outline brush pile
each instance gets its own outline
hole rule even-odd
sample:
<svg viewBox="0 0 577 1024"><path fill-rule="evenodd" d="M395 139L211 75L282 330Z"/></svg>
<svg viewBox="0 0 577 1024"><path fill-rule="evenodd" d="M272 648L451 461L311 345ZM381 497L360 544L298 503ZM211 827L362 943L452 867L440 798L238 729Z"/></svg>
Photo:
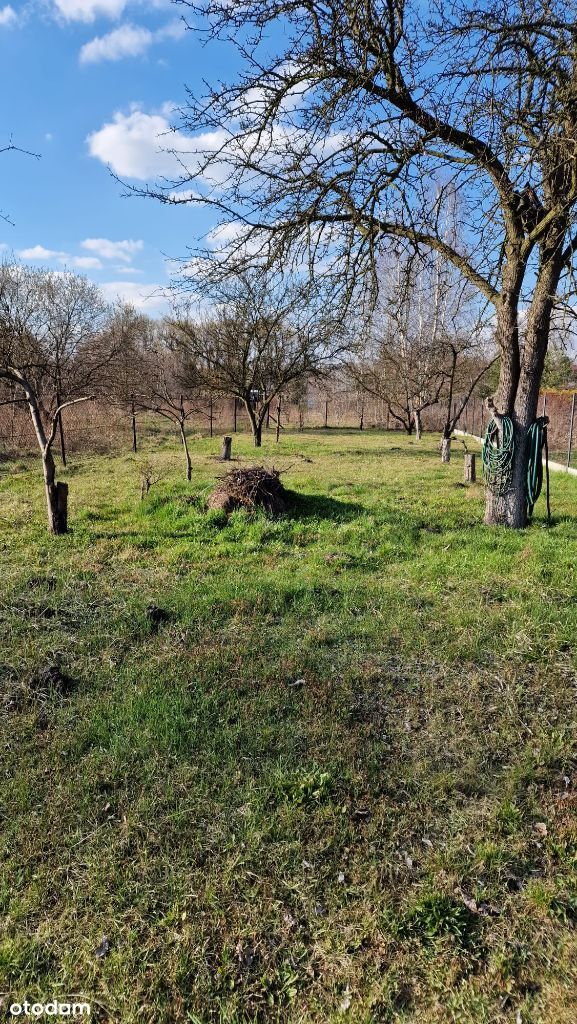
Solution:
<svg viewBox="0 0 577 1024"><path fill-rule="evenodd" d="M208 507L212 509L221 509L228 514L239 508L251 509L262 508L271 515L279 515L285 512L287 507L287 496L280 479L280 471L262 466L235 469L225 474L217 488L208 498Z"/></svg>

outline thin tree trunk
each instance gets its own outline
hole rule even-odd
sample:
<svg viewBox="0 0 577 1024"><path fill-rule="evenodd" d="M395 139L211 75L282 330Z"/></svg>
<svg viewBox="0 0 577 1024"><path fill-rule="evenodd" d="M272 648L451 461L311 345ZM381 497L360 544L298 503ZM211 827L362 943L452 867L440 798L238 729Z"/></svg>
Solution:
<svg viewBox="0 0 577 1024"><path fill-rule="evenodd" d="M180 422L179 425L180 434L186 461L186 471L187 481L191 482L192 476L192 468L191 459L189 451L184 422Z"/></svg>
<svg viewBox="0 0 577 1024"><path fill-rule="evenodd" d="M443 436L441 443L441 461L444 463L449 463L451 455L451 435L447 436Z"/></svg>
<svg viewBox="0 0 577 1024"><path fill-rule="evenodd" d="M254 447L261 447L262 441L262 419L256 415L249 395L248 399L244 399L245 407L250 420L253 434L253 441Z"/></svg>
<svg viewBox="0 0 577 1024"><path fill-rule="evenodd" d="M68 489L67 485L57 485L56 480L56 469L51 447L48 441L40 413L37 401L31 390L26 385L25 392L31 417L41 454L47 506L48 527L51 533L57 535L67 533L67 499Z"/></svg>
<svg viewBox="0 0 577 1024"><path fill-rule="evenodd" d="M131 405L131 414L132 436L132 450L135 454L137 451L137 431L136 422L135 407L134 400L132 400Z"/></svg>
<svg viewBox="0 0 577 1024"><path fill-rule="evenodd" d="M282 396L283 395L279 394L277 404L276 441L278 443L280 438L281 422L281 416Z"/></svg>
<svg viewBox="0 0 577 1024"><path fill-rule="evenodd" d="M56 482L56 471L54 459L50 447L42 452L43 471L47 504L48 524L50 532L55 535L59 535L65 533L67 529L67 524L66 519L61 516L61 504L59 501L59 486Z"/></svg>
<svg viewBox="0 0 577 1024"><path fill-rule="evenodd" d="M422 428L421 413L419 409L416 409L414 415L415 428L416 436L416 440L419 441L421 440L422 432Z"/></svg>
<svg viewBox="0 0 577 1024"><path fill-rule="evenodd" d="M61 411L58 415L58 422L59 432L60 446L61 456L63 467L66 467L67 463L66 458L66 451L62 415Z"/></svg>

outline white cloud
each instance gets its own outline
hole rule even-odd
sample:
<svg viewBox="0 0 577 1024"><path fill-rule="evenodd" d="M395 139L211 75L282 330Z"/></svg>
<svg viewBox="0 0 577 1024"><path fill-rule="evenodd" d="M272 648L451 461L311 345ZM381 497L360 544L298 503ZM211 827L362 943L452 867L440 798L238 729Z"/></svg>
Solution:
<svg viewBox="0 0 577 1024"><path fill-rule="evenodd" d="M129 281L122 280L102 283L99 287L108 301L115 301L119 300L131 304L136 308L152 313L159 313L164 312L168 309L169 298L166 287L156 284L145 284Z"/></svg>
<svg viewBox="0 0 577 1024"><path fill-rule="evenodd" d="M83 270L100 270L103 266L101 260L96 257L82 256L77 256L71 258L68 262L70 266Z"/></svg>
<svg viewBox="0 0 577 1024"><path fill-rule="evenodd" d="M147 28L126 24L101 37L96 37L81 47L79 58L81 64L95 63L108 60L113 61L128 57L138 56L146 51L153 41L153 34Z"/></svg>
<svg viewBox="0 0 577 1024"><path fill-rule="evenodd" d="M162 42L166 39L179 39L188 31L181 20L174 20L155 32L137 25L123 25L104 36L97 36L84 45L80 51L80 63L97 63L101 60L120 60L124 57L137 57L146 52L153 44Z"/></svg>
<svg viewBox="0 0 577 1024"><path fill-rule="evenodd" d="M169 23L156 31L152 31L147 28L126 23L102 37L96 37L81 47L79 58L81 64L97 63L103 61L114 61L129 57L135 57L144 54L154 43L169 39L178 39L185 33L186 29L182 21L177 20Z"/></svg>
<svg viewBox="0 0 577 1024"><path fill-rule="evenodd" d="M99 16L114 18L120 17L127 5L127 0L55 0L55 10L66 20L71 21L92 22Z"/></svg>
<svg viewBox="0 0 577 1024"><path fill-rule="evenodd" d="M16 12L9 4L0 9L0 27L9 27L13 26L17 23L18 19Z"/></svg>
<svg viewBox="0 0 577 1024"><path fill-rule="evenodd" d="M143 249L145 243L141 240L128 240L114 241L104 238L88 238L81 242L81 248L97 254L101 259L118 260L125 263L130 263L135 253Z"/></svg>
<svg viewBox="0 0 577 1024"><path fill-rule="evenodd" d="M207 151L213 152L220 148L228 138L227 132L221 130L202 134L193 138L171 129L168 119L173 105L165 104L160 113L146 113L137 107L127 114L116 112L112 120L87 137L90 154L109 166L119 175L144 181L158 177L179 178L186 171L191 174L197 173L202 162L202 154Z"/></svg>
<svg viewBox="0 0 577 1024"><path fill-rule="evenodd" d="M23 249L18 251L18 256L23 259L28 260L35 260L66 259L68 255L66 252L51 250L46 248L41 245L37 245L32 247Z"/></svg>
<svg viewBox="0 0 577 1024"><path fill-rule="evenodd" d="M197 200L201 199L201 194L192 189L183 189L181 190L175 190L168 193L168 198L175 203L187 203L193 200Z"/></svg>

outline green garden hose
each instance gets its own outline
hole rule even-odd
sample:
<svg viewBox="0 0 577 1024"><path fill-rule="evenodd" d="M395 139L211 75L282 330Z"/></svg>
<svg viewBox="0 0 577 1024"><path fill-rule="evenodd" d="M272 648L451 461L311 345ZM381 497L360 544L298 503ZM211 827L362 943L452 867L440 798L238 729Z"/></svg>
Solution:
<svg viewBox="0 0 577 1024"><path fill-rule="evenodd" d="M483 475L487 485L493 492L500 495L506 492L510 484L514 451L513 424L511 418L504 416L500 420L500 426L494 418L490 419L483 441L482 454Z"/></svg>
<svg viewBox="0 0 577 1024"><path fill-rule="evenodd" d="M528 429L528 458L526 482L527 508L528 517L532 517L534 506L541 492L543 480L543 461L542 452L544 447L545 451L547 478L547 513L550 518L549 499L548 456L547 425L548 417L544 416L537 418Z"/></svg>
<svg viewBox="0 0 577 1024"><path fill-rule="evenodd" d="M483 441L482 452L483 475L487 485L495 494L503 495L509 487L511 480L514 451L513 423L510 417L502 416L498 422L493 418L489 421ZM548 451L547 430L548 416L537 417L527 431L528 451L526 482L526 499L528 517L532 516L535 504L541 492L543 481L543 448L545 453L547 488L547 514L550 519Z"/></svg>

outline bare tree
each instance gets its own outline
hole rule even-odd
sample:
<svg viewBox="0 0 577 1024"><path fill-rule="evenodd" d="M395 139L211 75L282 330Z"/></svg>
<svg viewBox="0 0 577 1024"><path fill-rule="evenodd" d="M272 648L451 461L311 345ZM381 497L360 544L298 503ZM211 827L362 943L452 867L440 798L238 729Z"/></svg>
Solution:
<svg viewBox="0 0 577 1024"><path fill-rule="evenodd" d="M445 411L441 444L441 460L447 464L450 460L452 435L473 393L496 361L497 357L488 354L482 339L468 334L458 334L446 339L445 348L444 388L441 398Z"/></svg>
<svg viewBox="0 0 577 1024"><path fill-rule="evenodd" d="M341 343L341 331L335 323L329 323L313 299L309 288L301 282L288 281L259 272L247 273L237 279L226 279L210 291L214 312L210 315L195 319L185 313L170 320L173 342L187 360L188 370L186 379L214 393L234 397L243 403L250 421L255 447L261 447L263 426L272 403L289 385L321 372L330 366Z"/></svg>
<svg viewBox="0 0 577 1024"><path fill-rule="evenodd" d="M575 208L577 201L577 35L574 11L559 0L490 0L477 6L469 0L447 4L398 0L280 0L272 5L266 0L182 0L212 36L236 40L241 54L241 72L231 86L217 82L204 99L191 99L180 128L199 135L187 152L177 153L183 172L178 181L148 191L169 202L175 202L175 185L189 189L177 201L204 202L220 212L222 222L235 226L226 258L241 265L256 251L278 261L307 259L317 274L321 265L348 298L360 280L371 280L383 241L397 237L416 249L435 251L455 266L494 310L495 341L500 353L500 379L492 407L499 439L504 417L511 417L514 445L509 486L487 492L486 521L520 527L527 523L526 473L529 455L529 430L535 419L553 307L571 272L577 250ZM463 230L456 245L446 239L428 183L434 178L462 198ZM526 320L524 346L520 340L519 319ZM271 39L280 40L271 58Z"/></svg>
<svg viewBox="0 0 577 1024"><path fill-rule="evenodd" d="M11 390L11 400L23 401L28 407L41 455L46 494L49 530L56 534L66 532L66 485L57 483L53 448L62 411L71 405L86 401L100 393L107 380L110 363L123 342L122 316L104 303L96 287L77 275L61 275L5 262L0 268L0 378Z"/></svg>
<svg viewBox="0 0 577 1024"><path fill-rule="evenodd" d="M441 448L443 461L449 462L451 434L469 396L461 393L471 391L484 372L487 361L481 359L483 349L476 305L472 301L471 290L437 254L424 258L398 254L381 264L379 275L379 296L376 308L369 321L369 329L356 354L348 363L349 372L361 389L384 402L390 417L410 435L415 429L417 440L421 437L424 410L443 402L447 411ZM455 388L460 388L458 410L454 402ZM471 380L468 375L473 365L475 371Z"/></svg>
<svg viewBox="0 0 577 1024"><path fill-rule="evenodd" d="M136 410L153 412L173 423L178 430L186 464L186 477L189 482L192 477L192 465L186 429L188 421L198 409L198 405L191 401L192 396L198 399L199 387L193 383L189 364L184 364L182 347L171 342L170 336L164 325L155 323L144 317L140 317L137 347L133 354L132 371L125 385Z"/></svg>

